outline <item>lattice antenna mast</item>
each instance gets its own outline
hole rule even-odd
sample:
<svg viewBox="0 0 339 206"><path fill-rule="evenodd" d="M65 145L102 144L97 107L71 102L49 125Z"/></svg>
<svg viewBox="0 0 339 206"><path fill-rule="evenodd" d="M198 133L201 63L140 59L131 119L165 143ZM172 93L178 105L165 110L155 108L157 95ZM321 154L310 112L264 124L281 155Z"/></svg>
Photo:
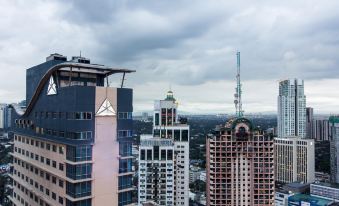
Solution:
<svg viewBox="0 0 339 206"><path fill-rule="evenodd" d="M236 92L234 96L235 96L235 100L234 100L236 111L236 115L237 117L241 117L243 116L242 103L241 95L242 93L241 87L240 70L240 52L237 52L237 76L236 74L237 83Z"/></svg>

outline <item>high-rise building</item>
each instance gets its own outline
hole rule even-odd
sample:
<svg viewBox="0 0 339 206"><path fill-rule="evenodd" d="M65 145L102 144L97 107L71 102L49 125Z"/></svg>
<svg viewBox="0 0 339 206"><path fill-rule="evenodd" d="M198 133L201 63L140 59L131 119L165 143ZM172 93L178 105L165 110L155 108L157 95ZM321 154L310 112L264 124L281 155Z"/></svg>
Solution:
<svg viewBox="0 0 339 206"><path fill-rule="evenodd" d="M312 122L312 136L311 138L317 141L328 141L329 139L329 120L327 119L321 118L323 119L318 118L314 118Z"/></svg>
<svg viewBox="0 0 339 206"><path fill-rule="evenodd" d="M159 205L174 205L174 186L175 188L174 179L174 145L172 139L153 138L141 140L140 144L139 165L139 189L138 187L139 198L138 200L140 205L149 201L153 201Z"/></svg>
<svg viewBox="0 0 339 206"><path fill-rule="evenodd" d="M186 119L178 117L177 112L178 105L173 95L173 91L169 91L165 99L156 101L154 105L153 124L153 139L166 139L172 141L174 154L172 163L174 171L173 194L173 202L170 204L168 201L165 205L183 205L188 206L189 204L189 131L189 126ZM141 203L153 200L154 194L159 194L157 190L148 190L149 187L155 188L156 187L167 187L166 183L161 183L157 180L158 176L146 176L146 186L144 190L140 188L145 185L139 181L139 203ZM146 161L139 161L139 173L141 168L142 164L148 164L151 166L154 162L154 159L144 160ZM151 144L141 140L141 149L145 146L142 146ZM159 171L164 163L155 163L157 165L161 166L155 170ZM157 199L157 204L163 205L162 203L163 199ZM153 150L153 153L159 149ZM161 140L153 140L156 142ZM172 174L171 170L168 174ZM158 186L154 184L158 182ZM140 157L142 151L140 150ZM146 169L152 169L147 167L146 167Z"/></svg>
<svg viewBox="0 0 339 206"><path fill-rule="evenodd" d="M287 79L289 80L284 80L279 83L278 109L278 137L283 137L283 138L291 136L298 136L304 138L306 137L306 98L304 94L304 81L299 79Z"/></svg>
<svg viewBox="0 0 339 206"><path fill-rule="evenodd" d="M3 130L5 126L5 113L6 105L2 104L0 104L0 130Z"/></svg>
<svg viewBox="0 0 339 206"><path fill-rule="evenodd" d="M306 137L308 138L312 138L313 136L313 118L314 120L313 113L313 108L309 107L307 107L306 110Z"/></svg>
<svg viewBox="0 0 339 206"><path fill-rule="evenodd" d="M242 118L229 119L227 123L216 128L213 135L208 136L206 144L207 178L207 184L206 188L207 196L207 206L232 205L244 206L247 205L272 205L274 202L274 156L273 137L266 134L258 128L254 128L253 124L248 119Z"/></svg>
<svg viewBox="0 0 339 206"><path fill-rule="evenodd" d="M121 206L133 203L132 194L135 189L132 184L132 145L132 89L123 88L123 80L120 88L108 87L108 76L119 73L124 75L135 71L124 69L117 69L96 64L91 64L89 59L82 57L74 57L69 62L65 56L53 54L43 63L28 69L26 77L26 92L27 108L23 112L19 106L13 106L12 119L12 131L14 136L13 167L13 172L10 176L13 180L13 191L9 198L14 205L48 206L56 205L79 206L77 205L95 206L110 205Z"/></svg>
<svg viewBox="0 0 339 206"><path fill-rule="evenodd" d="M306 109L306 98L304 94L304 81L299 79L287 79L289 80L284 80L279 83L278 110L278 137L274 139L275 149L275 180L280 182L287 183L295 182L295 181L307 183L312 183L314 180L315 165L314 164L315 159L314 154L314 141L311 137L312 129L313 109L311 108Z"/></svg>
<svg viewBox="0 0 339 206"><path fill-rule="evenodd" d="M284 183L300 182L305 183L313 183L315 179L315 167L314 163L315 155L314 153L315 149L314 140L297 137L289 137L287 138L275 138L274 142L275 162L275 180Z"/></svg>
<svg viewBox="0 0 339 206"><path fill-rule="evenodd" d="M330 128L330 158L331 178L331 182L335 183L339 183L339 169L338 165L339 159L339 116L332 116L329 118Z"/></svg>

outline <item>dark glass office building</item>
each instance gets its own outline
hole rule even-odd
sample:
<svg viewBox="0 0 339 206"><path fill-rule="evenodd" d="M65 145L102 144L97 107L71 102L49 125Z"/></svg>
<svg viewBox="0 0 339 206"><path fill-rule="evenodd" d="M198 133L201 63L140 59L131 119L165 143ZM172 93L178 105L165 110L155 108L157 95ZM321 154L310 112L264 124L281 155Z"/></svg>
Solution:
<svg viewBox="0 0 339 206"><path fill-rule="evenodd" d="M59 54L52 54L43 63L28 69L26 76L26 98L27 106L25 110L13 105L12 114L12 133L14 140L12 177L13 191L9 197L13 205L34 206L50 206L54 205L79 206L129 205L133 203L132 194L134 189L132 183L132 139L132 104L133 96L132 89L124 88L123 81L126 73L135 72L127 69L117 69L96 64L91 64L89 59L82 57L74 57L70 60ZM109 87L108 77L114 74L119 74L123 76L120 88Z"/></svg>

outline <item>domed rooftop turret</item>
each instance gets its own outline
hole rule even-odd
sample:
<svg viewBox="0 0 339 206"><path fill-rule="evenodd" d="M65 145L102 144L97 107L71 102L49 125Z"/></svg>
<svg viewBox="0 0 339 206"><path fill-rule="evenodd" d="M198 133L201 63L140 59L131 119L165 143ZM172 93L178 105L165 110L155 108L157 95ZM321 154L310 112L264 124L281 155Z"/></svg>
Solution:
<svg viewBox="0 0 339 206"><path fill-rule="evenodd" d="M175 101L175 99L173 95L173 93L170 89L167 93L167 95L165 99L166 100L170 100Z"/></svg>

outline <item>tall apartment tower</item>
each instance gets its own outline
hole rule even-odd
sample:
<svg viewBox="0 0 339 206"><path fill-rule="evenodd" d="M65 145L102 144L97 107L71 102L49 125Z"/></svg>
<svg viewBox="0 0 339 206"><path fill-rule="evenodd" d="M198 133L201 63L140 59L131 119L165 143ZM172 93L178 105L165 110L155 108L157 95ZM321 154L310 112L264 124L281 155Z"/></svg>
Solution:
<svg viewBox="0 0 339 206"><path fill-rule="evenodd" d="M117 69L96 64L91 64L89 59L81 57L74 57L69 62L65 56L53 54L43 63L28 69L26 77L26 90L27 110L21 111L19 107L14 106L12 111L12 130L14 138L13 167L11 176L13 181L13 191L9 198L14 205L49 206L55 205L76 206L84 205L91 206L113 205L118 206L133 204L132 195L133 189L132 180L132 136L132 89L109 87L107 77L113 74L123 74L135 71L124 69Z"/></svg>
<svg viewBox="0 0 339 206"><path fill-rule="evenodd" d="M312 130L311 130L313 115L313 109L311 108L306 109L306 98L304 94L304 84L303 80L297 79L287 79L289 80L284 80L279 83L278 110L278 137L274 140L275 154L275 180L284 183L290 183L296 181L306 183L310 183L314 182L314 171L315 173L314 163L315 159L314 154L314 140L310 137Z"/></svg>
<svg viewBox="0 0 339 206"><path fill-rule="evenodd" d="M332 116L329 118L330 128L330 157L331 177L331 182L335 183L339 183L339 137L339 116Z"/></svg>
<svg viewBox="0 0 339 206"><path fill-rule="evenodd" d="M178 105L173 95L173 91L169 91L165 99L156 101L154 105L153 124L153 144L149 143L149 139L145 140L141 140L139 154L141 158L143 149L144 151L146 146L157 144L162 145L163 139L172 142L173 148L173 160L166 159L167 163L162 162L162 160L153 159L158 158L158 154L154 156L154 152L161 150L161 148L153 147L154 150L148 149L149 155L153 151L153 157L152 159L140 160L139 165L139 169L140 175L145 174L147 179L140 177L139 183L139 204L154 200L155 194L159 195L159 191L164 193L165 191L164 190L146 189L149 188L167 188L166 191L166 202L164 202L164 195L163 193L161 199L157 198L156 204L161 205L182 205L189 206L189 130L189 126L186 119L182 118L178 119L177 111ZM163 170L165 166L170 168L165 170L171 175L173 171L173 185L170 181L165 183L158 179L162 174L151 176L146 174L140 169L145 166L140 164L146 164L146 171L147 170L151 170L159 171ZM171 200L171 193L173 186L173 200ZM147 165L151 167L150 169Z"/></svg>
<svg viewBox="0 0 339 206"><path fill-rule="evenodd" d="M172 140L168 139L154 138L149 139L144 139L140 142L139 167L139 205L144 204L148 202L152 202L158 205L174 205L174 145Z"/></svg>
<svg viewBox="0 0 339 206"><path fill-rule="evenodd" d="M274 202L274 156L273 137L266 134L258 128L255 128L249 120L244 118L235 118L230 120L224 125L218 126L212 135L208 136L206 144L207 182L206 188L207 194L207 206L219 206L224 205L235 206L272 205Z"/></svg>
<svg viewBox="0 0 339 206"><path fill-rule="evenodd" d="M304 81L299 79L290 79L286 80L280 81L279 85L278 108L278 137L298 136L304 138L306 137L306 98L304 94Z"/></svg>

